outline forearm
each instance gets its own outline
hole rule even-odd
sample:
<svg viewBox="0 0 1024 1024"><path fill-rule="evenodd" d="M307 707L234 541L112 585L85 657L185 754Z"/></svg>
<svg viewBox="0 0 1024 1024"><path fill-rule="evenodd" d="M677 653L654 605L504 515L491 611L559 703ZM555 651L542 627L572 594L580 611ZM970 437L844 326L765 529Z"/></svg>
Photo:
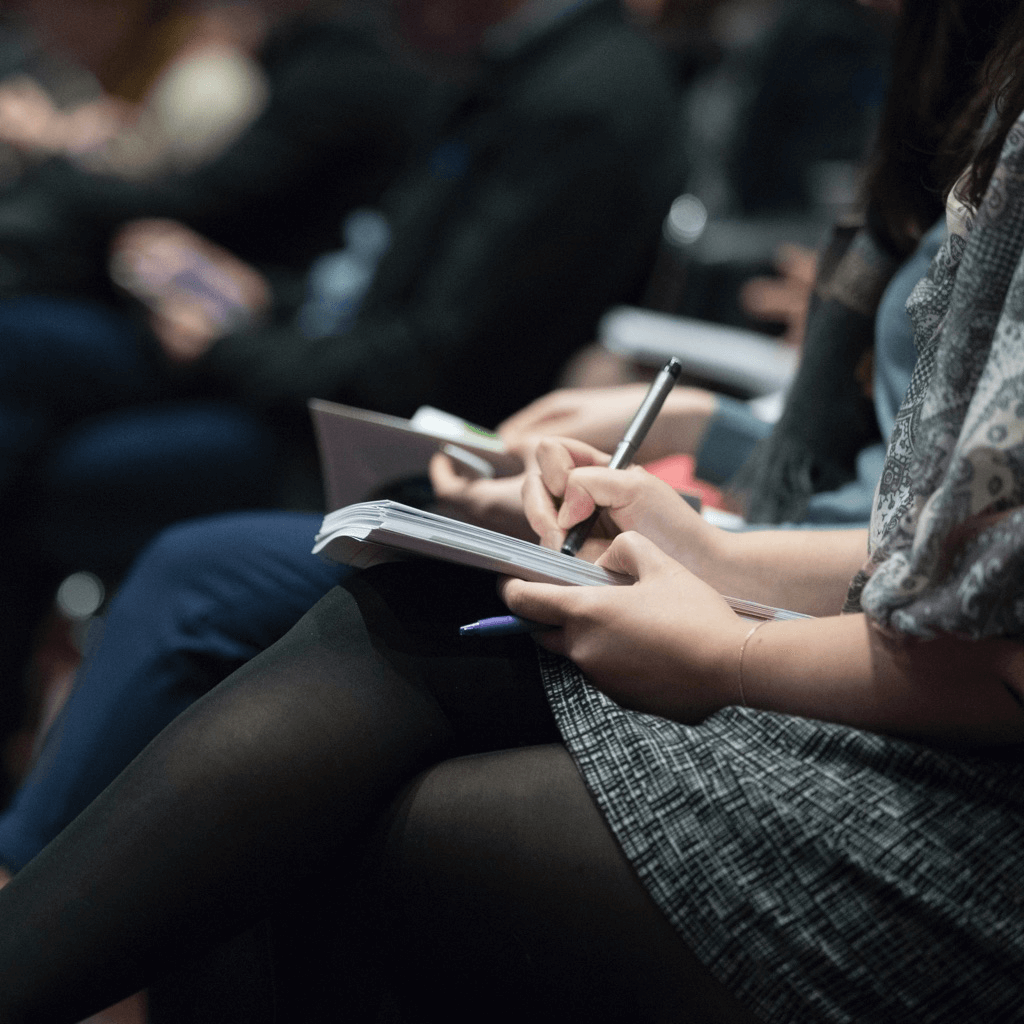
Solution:
<svg viewBox="0 0 1024 1024"><path fill-rule="evenodd" d="M713 393L700 388L676 387L670 394L635 457L635 461L642 463L681 453L694 455L699 448L709 422L716 408L716 398ZM590 443L598 443L582 437Z"/></svg>
<svg viewBox="0 0 1024 1024"><path fill-rule="evenodd" d="M717 532L711 536L709 554L693 569L722 594L752 600L817 616L837 614L841 610L851 578L865 564L867 548L866 531L861 529L823 531L813 530L755 531L734 534Z"/></svg>
<svg viewBox="0 0 1024 1024"><path fill-rule="evenodd" d="M425 352L417 348L405 322L399 316L388 322L362 323L349 332L320 338L307 336L290 323L265 325L233 333L218 340L195 368L239 394L256 407L302 409L310 397L326 398L381 412L408 416L435 393L438 386Z"/></svg>
<svg viewBox="0 0 1024 1024"><path fill-rule="evenodd" d="M878 732L945 743L976 745L1024 742L1024 709L1010 690L1020 691L1021 646L1010 641L995 639L971 642L946 636L926 642L887 639L862 615L848 615L812 620L769 622L748 637L742 652L736 650L735 683L737 701L759 708L841 723Z"/></svg>
<svg viewBox="0 0 1024 1024"><path fill-rule="evenodd" d="M632 417L643 401L649 387L645 384L626 384L607 387L579 387L558 389L535 400L499 425L498 430L508 445L518 450L531 452L541 438L558 435L575 438L607 453L614 451ZM675 454L696 452L718 405L718 397L700 388L676 387L669 394L661 410L635 455L634 461L641 464Z"/></svg>
<svg viewBox="0 0 1024 1024"><path fill-rule="evenodd" d="M502 585L502 597L514 613L556 628L536 635L538 644L575 662L598 688L626 707L685 722L697 722L725 706L742 705L936 742L978 745L1024 741L1024 646L998 638L972 642L947 635L928 642L887 639L860 614L791 620L769 620L753 625L737 616L707 583L642 535L631 532L617 536L599 561L606 568L632 576L637 582L626 587L563 587L506 579Z"/></svg>

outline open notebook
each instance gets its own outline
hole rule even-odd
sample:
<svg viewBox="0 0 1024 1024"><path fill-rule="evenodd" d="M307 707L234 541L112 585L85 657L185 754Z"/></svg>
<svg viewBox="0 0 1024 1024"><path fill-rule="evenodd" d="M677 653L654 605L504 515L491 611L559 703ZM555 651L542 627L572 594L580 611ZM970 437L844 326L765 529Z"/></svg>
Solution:
<svg viewBox="0 0 1024 1024"><path fill-rule="evenodd" d="M317 535L313 551L333 560L361 568L406 557L427 557L484 569L532 581L571 585L628 585L634 581L630 577L609 572L590 563L529 542L395 502L386 500L358 503L327 513ZM802 614L743 600L727 597L728 604L739 614L750 619L781 619L804 618Z"/></svg>
<svg viewBox="0 0 1024 1024"><path fill-rule="evenodd" d="M409 419L374 412L314 398L308 403L317 437L327 507L333 509L372 497L383 488L409 477L425 475L431 456L440 450L445 452L480 476L503 476L519 472L523 468L519 458L507 450L497 435L460 418L428 406L422 407Z"/></svg>

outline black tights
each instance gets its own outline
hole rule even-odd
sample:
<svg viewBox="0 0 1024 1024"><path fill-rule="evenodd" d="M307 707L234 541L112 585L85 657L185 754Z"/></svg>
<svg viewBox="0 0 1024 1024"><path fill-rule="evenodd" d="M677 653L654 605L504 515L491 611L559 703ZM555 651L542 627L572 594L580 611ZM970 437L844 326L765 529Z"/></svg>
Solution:
<svg viewBox="0 0 1024 1024"><path fill-rule="evenodd" d="M286 637L222 683L163 732L112 785L0 894L0 1024L75 1020L152 981L161 971L272 914L295 922L299 906L317 907L316 920L334 922L336 993L331 1019L358 1019L366 1007L344 982L372 978L368 965L381 966L396 997L425 1020L748 1020L691 955L639 885L562 746L540 687L532 643L526 638L482 642L459 639L453 627L494 610L493 579L449 567L393 564L361 575L325 597ZM282 998L279 1019L289 1020L294 1005Z"/></svg>

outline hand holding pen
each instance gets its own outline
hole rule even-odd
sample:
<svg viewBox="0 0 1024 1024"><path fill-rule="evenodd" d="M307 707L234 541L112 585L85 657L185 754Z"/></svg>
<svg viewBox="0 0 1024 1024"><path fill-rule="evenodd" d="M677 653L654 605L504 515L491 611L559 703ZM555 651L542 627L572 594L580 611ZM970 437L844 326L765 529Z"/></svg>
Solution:
<svg viewBox="0 0 1024 1024"><path fill-rule="evenodd" d="M620 469L629 466L661 409L669 393L677 382L681 371L681 363L673 357L658 374L639 408L627 428L608 465L609 469ZM575 525L567 534L561 548L563 554L575 556L600 514L600 509L596 507L589 518Z"/></svg>
<svg viewBox="0 0 1024 1024"><path fill-rule="evenodd" d="M527 473L522 492L523 508L531 527L544 546L557 549L567 545L575 553L597 518L601 506L620 506L631 501L628 493L639 483L634 473L606 473L607 468L625 468L642 442L678 376L678 364L673 360L658 376L628 427L613 459L584 442L569 438L548 438L538 444L534 454L535 469ZM636 524L617 522L620 529L632 529ZM574 527L583 518L585 523L566 535L567 528ZM678 496L669 489L673 506L679 501Z"/></svg>
<svg viewBox="0 0 1024 1024"><path fill-rule="evenodd" d="M627 428L607 467L613 469L626 468L643 441L680 374L680 363L673 358L658 375ZM531 515L531 504L540 509L539 520L550 520L555 510L552 504L553 491L547 485L543 472L528 477L523 496L528 517L542 539L549 531L545 523L539 521L536 513ZM462 628L463 633L477 636L505 635L511 632L532 632L534 623L504 616L501 620L483 620ZM576 554L600 513L600 506L595 504L592 514L586 520L576 524L562 540L561 549L564 554ZM593 452L592 464L600 466L601 455L588 446L563 439L564 443L553 444L571 463L562 467L566 476L576 466L576 457ZM669 488L673 503L679 500Z"/></svg>

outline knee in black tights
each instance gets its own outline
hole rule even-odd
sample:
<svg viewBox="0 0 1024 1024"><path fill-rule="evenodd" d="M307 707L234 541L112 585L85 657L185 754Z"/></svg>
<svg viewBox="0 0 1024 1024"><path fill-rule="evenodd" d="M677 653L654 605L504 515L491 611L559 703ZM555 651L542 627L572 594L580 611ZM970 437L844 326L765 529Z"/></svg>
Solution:
<svg viewBox="0 0 1024 1024"><path fill-rule="evenodd" d="M416 772L453 753L548 740L557 733L543 697L530 640L475 649L459 643L457 624L491 610L483 602L494 602L493 579L413 567L385 567L330 593L281 640L200 700L160 734L103 794L0 895L8 928L0 928L0 1019L16 1021L30 1009L42 1019L76 1019L147 983L154 973L278 909L282 901L316 889L324 875L350 873L359 862L367 831Z"/></svg>

